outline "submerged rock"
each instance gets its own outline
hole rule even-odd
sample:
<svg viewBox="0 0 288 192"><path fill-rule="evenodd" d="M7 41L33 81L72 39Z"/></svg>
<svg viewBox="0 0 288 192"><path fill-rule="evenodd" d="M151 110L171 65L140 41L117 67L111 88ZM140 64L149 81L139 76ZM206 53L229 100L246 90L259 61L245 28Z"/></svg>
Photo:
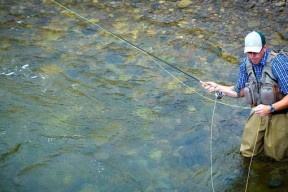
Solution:
<svg viewBox="0 0 288 192"><path fill-rule="evenodd" d="M182 0L176 5L181 8L185 8L191 5L192 3L192 1L190 0Z"/></svg>
<svg viewBox="0 0 288 192"><path fill-rule="evenodd" d="M286 179L288 167L285 164L275 169L270 173L267 185L268 185L269 188L279 188L283 186Z"/></svg>
<svg viewBox="0 0 288 192"><path fill-rule="evenodd" d="M272 171L270 175L270 177L268 181L268 187L271 188L278 188L283 186L284 182L284 177L283 173L282 175L280 171L276 170L277 171Z"/></svg>

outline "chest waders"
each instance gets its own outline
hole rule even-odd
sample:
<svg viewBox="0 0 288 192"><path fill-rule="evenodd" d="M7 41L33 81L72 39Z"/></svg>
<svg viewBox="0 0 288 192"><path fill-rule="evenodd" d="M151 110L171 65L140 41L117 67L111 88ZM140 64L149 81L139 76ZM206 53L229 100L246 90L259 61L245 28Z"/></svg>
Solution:
<svg viewBox="0 0 288 192"><path fill-rule="evenodd" d="M282 99L284 96L281 91L281 89L278 85L278 83L272 72L272 63L273 59L279 54L272 51L271 51L269 56L268 56L266 65L264 67L263 66L261 79L258 82L253 67L253 65L249 59L248 58L246 64L246 68L248 75L248 81L245 86L244 91L245 98L246 102L252 106L256 106L260 104L269 105L274 103Z"/></svg>

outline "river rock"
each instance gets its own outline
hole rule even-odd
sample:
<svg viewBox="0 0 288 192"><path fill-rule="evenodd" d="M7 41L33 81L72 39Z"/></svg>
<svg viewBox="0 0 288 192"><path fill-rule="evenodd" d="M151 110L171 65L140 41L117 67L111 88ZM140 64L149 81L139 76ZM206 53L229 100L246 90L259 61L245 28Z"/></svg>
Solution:
<svg viewBox="0 0 288 192"><path fill-rule="evenodd" d="M286 5L286 2L279 2L274 4L276 5L274 6L281 7L282 7Z"/></svg>
<svg viewBox="0 0 288 192"><path fill-rule="evenodd" d="M251 9L255 7L256 3L254 2L245 2L242 6L242 8L247 9Z"/></svg>
<svg viewBox="0 0 288 192"><path fill-rule="evenodd" d="M273 171L270 173L270 177L268 181L268 187L271 188L278 188L283 186L284 182L284 178L283 174L281 174L279 170L274 171L276 170Z"/></svg>
<svg viewBox="0 0 288 192"><path fill-rule="evenodd" d="M192 1L190 0L180 0L182 1L178 2L177 6L180 8L185 8L191 5L192 3Z"/></svg>

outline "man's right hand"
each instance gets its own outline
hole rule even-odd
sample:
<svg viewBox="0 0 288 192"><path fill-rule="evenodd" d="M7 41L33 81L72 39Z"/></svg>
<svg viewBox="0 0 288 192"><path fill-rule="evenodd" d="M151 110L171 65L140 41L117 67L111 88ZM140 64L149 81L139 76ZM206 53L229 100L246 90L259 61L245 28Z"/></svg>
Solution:
<svg viewBox="0 0 288 192"><path fill-rule="evenodd" d="M214 82L204 82L200 81L201 84L203 88L204 88L210 93L216 92L218 87L218 84Z"/></svg>

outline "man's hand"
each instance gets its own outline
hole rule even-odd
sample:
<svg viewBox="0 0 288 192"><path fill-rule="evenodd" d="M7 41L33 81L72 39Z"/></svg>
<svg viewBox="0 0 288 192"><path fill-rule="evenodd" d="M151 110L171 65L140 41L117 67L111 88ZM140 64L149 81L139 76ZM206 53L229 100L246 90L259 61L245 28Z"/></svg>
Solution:
<svg viewBox="0 0 288 192"><path fill-rule="evenodd" d="M201 82L203 81L199 82L203 85L201 86L204 87L209 93L213 93L213 92L217 91L218 84L213 82Z"/></svg>
<svg viewBox="0 0 288 192"><path fill-rule="evenodd" d="M261 104L257 106L253 109L253 110L256 115L262 117L264 117L268 115L269 113L270 115L270 107L269 105L265 105Z"/></svg>

